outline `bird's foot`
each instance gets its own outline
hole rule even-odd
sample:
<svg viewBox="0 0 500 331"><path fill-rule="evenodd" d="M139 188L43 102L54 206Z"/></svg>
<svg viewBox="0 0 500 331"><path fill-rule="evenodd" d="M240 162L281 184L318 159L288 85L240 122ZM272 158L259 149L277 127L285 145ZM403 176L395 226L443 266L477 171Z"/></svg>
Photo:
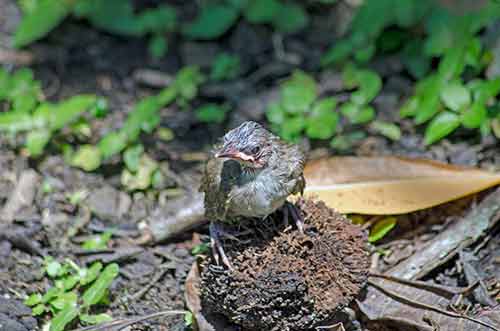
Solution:
<svg viewBox="0 0 500 331"><path fill-rule="evenodd" d="M222 262L230 271L234 270L226 254L225 253L221 239L221 235L223 231L220 224L214 222L210 222L209 229L210 234L212 251L216 264L220 265L220 259Z"/></svg>
<svg viewBox="0 0 500 331"><path fill-rule="evenodd" d="M300 212L295 205L289 202L286 202L284 207L283 214L285 219L286 225L288 222L289 214L294 221L300 233L304 233L304 220Z"/></svg>

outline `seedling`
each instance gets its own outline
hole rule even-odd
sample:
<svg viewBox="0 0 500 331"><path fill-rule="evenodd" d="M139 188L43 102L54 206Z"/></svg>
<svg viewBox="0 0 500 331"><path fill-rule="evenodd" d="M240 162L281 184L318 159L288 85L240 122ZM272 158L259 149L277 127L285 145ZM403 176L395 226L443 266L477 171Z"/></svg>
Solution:
<svg viewBox="0 0 500 331"><path fill-rule="evenodd" d="M111 320L110 316L106 314L93 314L94 306L98 304L104 304L109 301L108 296L110 285L117 276L119 268L117 264L110 264L104 267L100 262L95 262L89 268L79 266L75 263L68 259L61 263L51 257L47 257L44 262L43 272L53 281L53 286L48 289L45 293L34 293L27 297L25 301L26 305L32 307L32 312L34 316L50 315L51 317L48 323L50 331L64 331L69 324L78 319L85 324L99 324Z"/></svg>

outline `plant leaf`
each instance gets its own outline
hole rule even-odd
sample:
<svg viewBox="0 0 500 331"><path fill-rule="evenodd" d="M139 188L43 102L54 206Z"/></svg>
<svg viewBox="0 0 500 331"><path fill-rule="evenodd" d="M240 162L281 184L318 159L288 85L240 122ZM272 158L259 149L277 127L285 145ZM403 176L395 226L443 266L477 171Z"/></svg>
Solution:
<svg viewBox="0 0 500 331"><path fill-rule="evenodd" d="M190 38L195 39L208 40L217 38L225 33L236 21L239 15L238 10L230 6L219 4L211 4L202 8L197 18L192 22L186 25L182 31L184 35Z"/></svg>
<svg viewBox="0 0 500 331"><path fill-rule="evenodd" d="M100 149L92 145L83 145L74 153L71 163L74 166L82 169L86 171L92 171L98 168L101 164L101 158L102 158L101 154Z"/></svg>
<svg viewBox="0 0 500 331"><path fill-rule="evenodd" d="M43 37L47 34L63 20L68 15L73 3L72 1L68 1L38 0L36 4L35 8L22 18L21 22L16 31L14 38L14 45L19 48L27 45L34 41Z"/></svg>
<svg viewBox="0 0 500 331"><path fill-rule="evenodd" d="M390 216L382 219L375 223L375 225L370 229L370 233L368 239L369 242L372 243L377 241L381 239L396 226L397 222L397 221L396 217L392 216Z"/></svg>
<svg viewBox="0 0 500 331"><path fill-rule="evenodd" d="M270 23L281 8L280 3L276 0L251 0L248 4L244 11L244 15L247 20L252 23Z"/></svg>
<svg viewBox="0 0 500 331"><path fill-rule="evenodd" d="M46 129L39 129L37 130L33 130L29 132L26 138L26 147L31 157L35 157L41 155L45 147L49 141L51 137L51 133Z"/></svg>
<svg viewBox="0 0 500 331"><path fill-rule="evenodd" d="M461 114L461 121L462 125L466 128L472 129L479 128L482 124L487 118L487 110L485 106L479 103L474 103L471 107Z"/></svg>
<svg viewBox="0 0 500 331"><path fill-rule="evenodd" d="M451 112L446 111L439 114L431 121L427 127L425 132L425 136L424 140L426 145L429 145L441 139L449 134L455 130L460 124L460 119L459 115Z"/></svg>
<svg viewBox="0 0 500 331"><path fill-rule="evenodd" d="M410 159L395 157L335 157L309 162L306 166L304 173L307 184L305 190L305 196L311 196L323 200L329 206L343 213L351 213L381 215L400 214L407 213L431 207L475 193L496 185L500 184L500 173L493 173L473 168L467 168L449 165L429 160Z"/></svg>
<svg viewBox="0 0 500 331"><path fill-rule="evenodd" d="M86 290L82 296L83 303L83 307L89 307L100 302L105 295L107 290L113 281L117 276L119 271L119 267L117 263L113 263L106 266L99 276L97 280L93 283L91 287Z"/></svg>
<svg viewBox="0 0 500 331"><path fill-rule="evenodd" d="M86 324L93 325L99 324L112 321L113 320L111 316L107 314L101 313L102 314L97 314L93 315L89 314L81 314L79 317L80 320Z"/></svg>
<svg viewBox="0 0 500 331"><path fill-rule="evenodd" d="M76 305L70 304L65 307L55 315L51 322L49 331L63 331L66 325L70 323L72 321L77 317L79 313L79 309Z"/></svg>
<svg viewBox="0 0 500 331"><path fill-rule="evenodd" d="M469 90L459 82L453 82L446 85L441 91L440 97L442 101L445 106L452 110L457 111L469 105L471 101L471 98Z"/></svg>
<svg viewBox="0 0 500 331"><path fill-rule="evenodd" d="M400 128L396 124L388 122L376 121L375 121L371 123L370 127L375 131L386 137L395 141L398 141L401 137L401 132Z"/></svg>
<svg viewBox="0 0 500 331"><path fill-rule="evenodd" d="M283 85L281 91L281 103L285 111L293 114L306 112L317 97L317 87L316 83L312 77L304 72L299 70L295 70L292 75Z"/></svg>
<svg viewBox="0 0 500 331"><path fill-rule="evenodd" d="M281 3L279 10L279 15L276 15L273 20L273 24L276 29L284 33L294 33L304 28L309 23L309 19L306 12L302 7L297 4L293 3Z"/></svg>
<svg viewBox="0 0 500 331"><path fill-rule="evenodd" d="M306 121L306 133L310 138L317 139L327 139L331 138L336 131L339 119L339 115L334 111L337 103L336 98L330 97L321 100L315 103L313 107L309 116Z"/></svg>

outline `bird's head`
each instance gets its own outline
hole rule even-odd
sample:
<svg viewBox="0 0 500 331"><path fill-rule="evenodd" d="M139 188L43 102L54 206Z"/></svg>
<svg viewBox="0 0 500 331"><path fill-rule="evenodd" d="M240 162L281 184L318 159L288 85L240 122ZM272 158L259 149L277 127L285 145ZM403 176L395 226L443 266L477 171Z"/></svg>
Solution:
<svg viewBox="0 0 500 331"><path fill-rule="evenodd" d="M252 121L247 121L226 133L224 137L221 146L215 151L215 157L232 159L238 162L245 167L259 169L267 166L270 157L272 153L272 144L275 136L259 124Z"/></svg>

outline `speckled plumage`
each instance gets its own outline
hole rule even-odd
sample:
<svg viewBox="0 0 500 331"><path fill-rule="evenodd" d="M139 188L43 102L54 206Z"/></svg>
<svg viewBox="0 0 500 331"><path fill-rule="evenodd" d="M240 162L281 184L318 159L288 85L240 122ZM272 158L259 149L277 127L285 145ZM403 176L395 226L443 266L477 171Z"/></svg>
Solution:
<svg viewBox="0 0 500 331"><path fill-rule="evenodd" d="M213 155L207 163L205 173L200 190L205 193L205 213L207 218L212 221L232 222L237 220L239 216L264 218L282 206L289 195L302 192L305 184L303 173L305 157L299 146L287 143L271 133L255 122L246 122L225 134L221 145L216 146L216 150L229 145L241 151L249 152L259 145L259 160L254 167L231 159L218 158Z"/></svg>

